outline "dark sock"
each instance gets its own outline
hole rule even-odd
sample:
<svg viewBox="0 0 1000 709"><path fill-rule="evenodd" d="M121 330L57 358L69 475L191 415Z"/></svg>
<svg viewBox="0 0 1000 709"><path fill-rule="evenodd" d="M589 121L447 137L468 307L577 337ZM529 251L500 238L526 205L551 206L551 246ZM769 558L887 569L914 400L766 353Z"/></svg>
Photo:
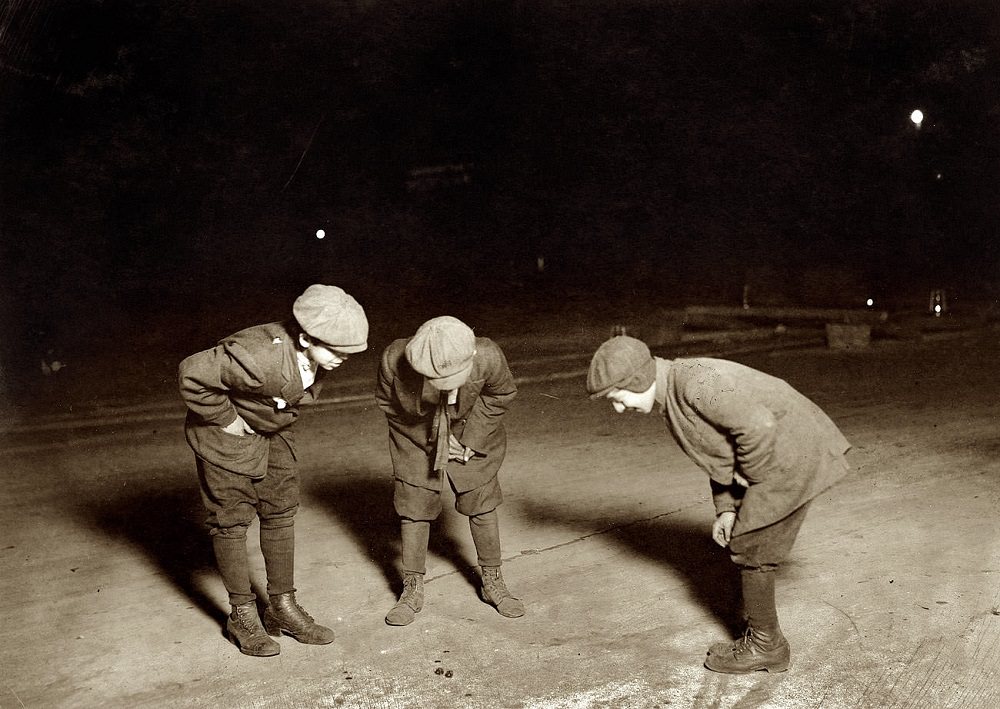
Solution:
<svg viewBox="0 0 1000 709"><path fill-rule="evenodd" d="M404 572L409 572L422 574L426 573L426 557L430 532L430 523L426 521L418 521L402 518L401 523L402 566Z"/></svg>
<svg viewBox="0 0 1000 709"><path fill-rule="evenodd" d="M775 600L775 572L755 569L741 569L741 581L745 609L749 627L761 637L780 641L783 637L780 629Z"/></svg>
<svg viewBox="0 0 1000 709"><path fill-rule="evenodd" d="M254 601L256 597L251 588L249 568L245 536L231 537L217 534L212 536L213 548L218 569L228 593L230 605L241 605Z"/></svg>
<svg viewBox="0 0 1000 709"><path fill-rule="evenodd" d="M497 567L501 565L501 550L498 517L496 509L484 514L469 517L470 528L477 553L479 566Z"/></svg>
<svg viewBox="0 0 1000 709"><path fill-rule="evenodd" d="M295 549L294 526L273 528L262 527L260 531L260 541L261 551L264 558L267 577L267 592L269 596L287 593L295 590L294 585L294 553Z"/></svg>

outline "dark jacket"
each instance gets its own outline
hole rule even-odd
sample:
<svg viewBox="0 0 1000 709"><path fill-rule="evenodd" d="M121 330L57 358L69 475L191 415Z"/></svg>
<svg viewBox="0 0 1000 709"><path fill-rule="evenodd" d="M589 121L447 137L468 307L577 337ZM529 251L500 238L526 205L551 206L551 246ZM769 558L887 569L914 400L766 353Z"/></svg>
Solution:
<svg viewBox="0 0 1000 709"><path fill-rule="evenodd" d="M233 472L259 477L266 471L267 438L290 427L299 417L298 405L315 401L321 387L322 370L318 371L316 382L307 390L303 390L296 354L295 333L284 323L276 322L244 329L222 340L215 347L187 357L179 366L180 393L188 408L185 431L188 442L198 456ZM237 436L221 430L236 419L238 413L258 435Z"/></svg>
<svg viewBox="0 0 1000 709"><path fill-rule="evenodd" d="M464 445L477 452L468 463L450 462L447 471L456 489L461 493L479 487L494 478L503 461L506 449L506 432L501 419L516 394L516 387L506 359L498 346L489 338L476 338L476 352L468 380L459 388L456 405L448 408L452 434ZM433 426L440 392L429 385L421 374L412 369L405 355L406 339L399 339L390 344L382 354L375 396L379 407L385 413L389 427L390 451L395 477L410 484L431 489L439 489L442 482L433 469L435 446Z"/></svg>
<svg viewBox="0 0 1000 709"><path fill-rule="evenodd" d="M717 513L738 509L734 536L778 522L842 478L848 470L844 455L851 446L830 418L815 404L783 380L731 361L709 358L666 360L657 358L657 397L672 435L686 454L710 476ZM736 471L750 484L746 490L733 482Z"/></svg>

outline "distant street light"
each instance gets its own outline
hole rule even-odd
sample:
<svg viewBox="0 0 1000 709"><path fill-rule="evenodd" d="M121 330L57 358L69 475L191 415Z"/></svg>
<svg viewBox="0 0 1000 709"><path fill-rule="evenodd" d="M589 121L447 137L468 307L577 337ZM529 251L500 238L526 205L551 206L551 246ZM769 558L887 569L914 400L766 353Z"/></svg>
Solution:
<svg viewBox="0 0 1000 709"><path fill-rule="evenodd" d="M326 234L324 230L320 229L316 231L316 238L318 239L322 239L324 238Z"/></svg>
<svg viewBox="0 0 1000 709"><path fill-rule="evenodd" d="M939 317L948 311L946 291L943 289L934 289L930 291L929 310L935 317Z"/></svg>
<svg viewBox="0 0 1000 709"><path fill-rule="evenodd" d="M910 119L918 130L920 128L924 119L924 113L919 109L915 109L910 115Z"/></svg>

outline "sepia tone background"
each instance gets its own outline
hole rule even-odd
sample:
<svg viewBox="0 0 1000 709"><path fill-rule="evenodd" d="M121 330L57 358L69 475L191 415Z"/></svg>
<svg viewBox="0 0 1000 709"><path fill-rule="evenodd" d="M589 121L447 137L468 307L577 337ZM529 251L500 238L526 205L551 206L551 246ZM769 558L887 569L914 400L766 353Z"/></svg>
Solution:
<svg viewBox="0 0 1000 709"><path fill-rule="evenodd" d="M153 0L7 0L0 13L0 488L0 707L184 706L509 707L976 707L997 705L1000 541L996 424L1000 105L1000 12L987 0L742 1L292 0L281 2ZM301 424L304 491L297 581L306 607L337 629L338 641L319 650L285 641L273 662L244 657L222 636L226 596L212 567L176 383L177 362L239 328L288 316L291 300L314 281L341 285L365 306L371 322L371 349L342 368ZM725 552L711 545L708 484L667 438L657 417L619 417L582 394L586 360L604 338L622 330L645 339L661 357L702 354L732 357L788 380L826 409L854 444L851 477L816 503L779 585L779 605L794 654L790 673L735 678L702 669L705 647L735 631L736 598ZM474 596L473 555L458 516L447 512L435 530L426 609L408 629L389 629L382 621L399 584L384 422L369 397L381 347L445 312L500 342L519 381L501 511L506 577L529 611L521 621L504 620ZM846 311L874 325L856 351L828 348L823 319ZM941 318L929 313L931 291L946 294Z"/></svg>
<svg viewBox="0 0 1000 709"><path fill-rule="evenodd" d="M162 376L166 364L242 326L283 316L291 299L312 281L340 284L370 309L375 335L402 336L412 322L463 305L486 304L505 321L528 320L533 308L555 305L604 313L635 306L750 303L851 307L926 308L929 288L946 288L952 306L995 298L1000 169L1000 20L992 3L877 0L842 2L586 2L326 0L191 2L10 0L0 13L0 118L4 384L20 400L44 357L71 362L67 375L124 348ZM926 114L919 129L908 117L915 108Z"/></svg>

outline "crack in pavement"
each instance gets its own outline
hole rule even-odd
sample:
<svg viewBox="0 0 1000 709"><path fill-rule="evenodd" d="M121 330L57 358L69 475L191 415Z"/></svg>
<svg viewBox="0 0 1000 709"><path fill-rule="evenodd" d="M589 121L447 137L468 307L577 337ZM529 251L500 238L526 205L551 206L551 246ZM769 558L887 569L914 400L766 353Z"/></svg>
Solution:
<svg viewBox="0 0 1000 709"><path fill-rule="evenodd" d="M527 557L536 556L577 544L595 537L627 529L639 525L675 515L700 506L704 504L706 498L700 498L696 503L673 510L623 523L616 524L581 535L567 541L537 549L523 550L517 554L503 558L504 562L512 561ZM459 568L455 570L435 575L426 579L424 583L429 583L434 580L464 573Z"/></svg>

